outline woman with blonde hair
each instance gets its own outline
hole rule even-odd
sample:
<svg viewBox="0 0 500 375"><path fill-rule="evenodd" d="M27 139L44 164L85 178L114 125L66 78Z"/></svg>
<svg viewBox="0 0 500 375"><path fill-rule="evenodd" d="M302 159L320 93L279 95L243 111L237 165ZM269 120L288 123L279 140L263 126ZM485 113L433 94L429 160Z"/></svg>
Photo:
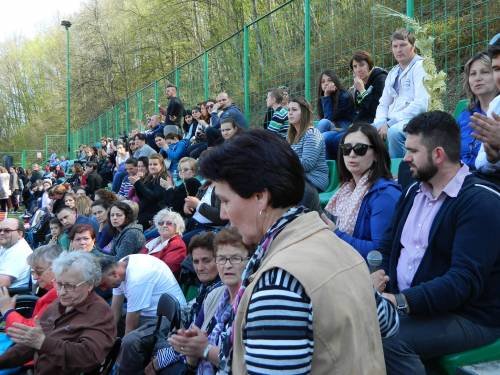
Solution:
<svg viewBox="0 0 500 375"><path fill-rule="evenodd" d="M469 124L471 123L471 116L475 113L486 115L490 102L494 99L498 92L493 77L493 72L490 58L487 53L481 52L469 59L464 66L464 77L463 86L469 100L467 108L458 115L457 122L460 128L461 134L461 160L471 168L475 170L475 161L482 143L472 136L473 130Z"/></svg>
<svg viewBox="0 0 500 375"><path fill-rule="evenodd" d="M81 215L89 217L91 214L91 209L92 201L89 197L80 195L75 197L75 207L78 215Z"/></svg>

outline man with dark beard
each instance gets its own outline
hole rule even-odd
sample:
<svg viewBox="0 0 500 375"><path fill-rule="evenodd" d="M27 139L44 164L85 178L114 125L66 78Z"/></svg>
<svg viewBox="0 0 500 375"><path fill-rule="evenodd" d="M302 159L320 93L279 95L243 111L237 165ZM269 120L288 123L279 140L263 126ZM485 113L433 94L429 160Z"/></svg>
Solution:
<svg viewBox="0 0 500 375"><path fill-rule="evenodd" d="M500 194L497 187L471 174L467 166L460 161L460 135L458 126L452 116L439 110L418 115L409 122L404 130L407 134L405 160L409 165L412 174L418 181L409 187L400 202L393 219L392 227L383 243L383 270L376 272L373 276L384 276L388 281L385 296L395 304L402 315L400 321L400 331L395 336L383 340L387 374L426 374L423 361L447 354L463 351L491 343L500 337L500 294L498 290L500 283L500 232L497 227L500 220ZM384 289L385 284L381 283L379 289Z"/></svg>

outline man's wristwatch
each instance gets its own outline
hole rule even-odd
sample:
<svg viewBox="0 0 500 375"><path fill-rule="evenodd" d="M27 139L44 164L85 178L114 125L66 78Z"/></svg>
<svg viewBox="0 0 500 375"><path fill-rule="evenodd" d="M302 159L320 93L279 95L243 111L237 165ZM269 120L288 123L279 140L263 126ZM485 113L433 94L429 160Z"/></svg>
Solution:
<svg viewBox="0 0 500 375"><path fill-rule="evenodd" d="M409 308L406 297L401 293L393 295L395 296L396 304L397 311L403 313L408 314L409 312Z"/></svg>
<svg viewBox="0 0 500 375"><path fill-rule="evenodd" d="M208 356L211 349L212 349L213 345L209 343L204 350L202 355L203 359L208 360Z"/></svg>

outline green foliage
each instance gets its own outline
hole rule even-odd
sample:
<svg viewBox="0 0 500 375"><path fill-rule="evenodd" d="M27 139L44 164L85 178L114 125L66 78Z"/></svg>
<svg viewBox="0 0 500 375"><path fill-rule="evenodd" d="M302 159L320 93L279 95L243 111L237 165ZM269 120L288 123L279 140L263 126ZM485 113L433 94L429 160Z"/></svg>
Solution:
<svg viewBox="0 0 500 375"><path fill-rule="evenodd" d="M248 24L249 48L249 112L252 125L259 126L262 120L267 89L281 85L289 86L291 95L305 95L304 66L304 0L182 0L88 0L71 20L72 130L72 144L93 143L103 135L115 137L136 127L143 128L145 116L157 111L157 104L166 105L164 86L166 82L178 83L180 97L189 106L204 100L206 89L210 98L222 90L227 90L238 106L244 110L243 27ZM64 134L66 101L65 32L60 26L56 25L33 40L11 40L0 46L0 150L44 149L44 134ZM389 69L394 63L390 49L389 36L394 29L405 26L402 19L374 17L369 10L377 3L405 14L405 0L310 0L310 82L312 101L316 101L319 73L326 68L334 69L348 88L352 85L352 73L349 68L350 57L354 51L362 49L372 53L376 65ZM461 68L468 58L485 47L487 42L498 30L500 6L496 0L415 0L415 16L434 38L433 54L437 70L447 73L447 92L444 99L445 109L451 109L462 95ZM204 73L205 61L204 50L208 61L208 85L205 89Z"/></svg>

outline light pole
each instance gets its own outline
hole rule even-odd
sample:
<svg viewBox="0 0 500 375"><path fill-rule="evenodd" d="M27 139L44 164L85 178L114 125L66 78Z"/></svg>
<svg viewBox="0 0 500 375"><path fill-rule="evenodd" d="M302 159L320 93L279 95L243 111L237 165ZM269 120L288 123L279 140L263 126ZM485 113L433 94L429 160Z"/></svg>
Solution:
<svg viewBox="0 0 500 375"><path fill-rule="evenodd" d="M69 29L72 25L70 21L64 20L60 23L66 30L66 63L67 75L66 73L67 81L67 122L67 157L70 158L71 145L70 122L70 82L70 48Z"/></svg>

